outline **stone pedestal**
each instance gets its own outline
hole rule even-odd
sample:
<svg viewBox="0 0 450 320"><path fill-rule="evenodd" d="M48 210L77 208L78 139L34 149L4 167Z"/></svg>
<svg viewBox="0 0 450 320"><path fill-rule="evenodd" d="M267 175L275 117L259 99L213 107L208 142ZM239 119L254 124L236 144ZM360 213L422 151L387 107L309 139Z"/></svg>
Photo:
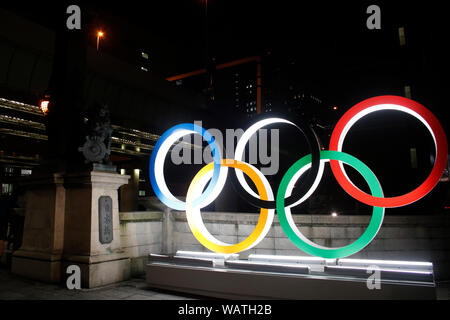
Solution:
<svg viewBox="0 0 450 320"><path fill-rule="evenodd" d="M63 249L64 239L65 201L65 190L63 186L63 178L61 174L54 174L43 177L34 177L26 180L24 184L27 188L26 199L26 212L22 245L20 249L15 252L12 259L12 272L16 274L30 278L48 282L59 282L61 273L61 261Z"/></svg>
<svg viewBox="0 0 450 320"><path fill-rule="evenodd" d="M65 223L64 233L63 274L69 265L78 265L81 270L81 284L83 288L91 288L129 279L130 275L130 260L126 254L121 248L118 200L118 188L128 182L129 176L106 172L92 171L87 173L66 175L64 185L66 190Z"/></svg>
<svg viewBox="0 0 450 320"><path fill-rule="evenodd" d="M91 288L125 280L130 277L130 259L121 248L119 213L118 202L118 188L128 182L129 176L121 175L116 173L99 171L92 171L82 173L65 175L55 174L44 177L34 177L28 180L25 184L28 190L26 194L26 211L22 247L14 253L12 260L12 272L26 277L42 281L56 283L63 281L67 277L66 270L69 265L79 265L81 272L81 284L83 288Z"/></svg>

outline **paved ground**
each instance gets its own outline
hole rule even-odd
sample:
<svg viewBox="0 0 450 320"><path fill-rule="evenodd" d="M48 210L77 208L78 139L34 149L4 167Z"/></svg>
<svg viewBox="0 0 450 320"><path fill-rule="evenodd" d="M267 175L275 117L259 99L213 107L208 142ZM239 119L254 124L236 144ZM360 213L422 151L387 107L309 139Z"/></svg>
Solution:
<svg viewBox="0 0 450 320"><path fill-rule="evenodd" d="M43 283L26 279L10 274L8 270L0 268L0 300L96 300L189 300L196 299L197 297L164 291L158 291L149 289L146 284L144 279L137 278L127 281L99 288L91 289L69 290L61 286Z"/></svg>
<svg viewBox="0 0 450 320"><path fill-rule="evenodd" d="M439 300L450 300L450 282L441 282L443 283L438 283L437 286L436 291L438 301Z"/></svg>
<svg viewBox="0 0 450 320"><path fill-rule="evenodd" d="M123 282L99 288L75 290L69 290L61 286L44 283L23 278L12 274L6 269L0 267L0 300L187 300L202 299L202 297L195 296L151 289L146 285L144 278L136 278ZM440 300L450 300L450 282L437 284L437 298Z"/></svg>

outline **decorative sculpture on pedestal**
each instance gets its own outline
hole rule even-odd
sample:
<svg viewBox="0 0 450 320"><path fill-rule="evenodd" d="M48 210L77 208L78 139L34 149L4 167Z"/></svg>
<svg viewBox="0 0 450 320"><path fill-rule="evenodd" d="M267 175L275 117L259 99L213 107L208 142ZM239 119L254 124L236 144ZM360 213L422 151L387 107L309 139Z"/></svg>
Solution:
<svg viewBox="0 0 450 320"><path fill-rule="evenodd" d="M87 122L86 123L86 141L82 147L77 149L84 154L86 164L87 163L94 163L110 165L112 163L109 161L112 129L111 125L109 109L106 104L97 103L90 109Z"/></svg>

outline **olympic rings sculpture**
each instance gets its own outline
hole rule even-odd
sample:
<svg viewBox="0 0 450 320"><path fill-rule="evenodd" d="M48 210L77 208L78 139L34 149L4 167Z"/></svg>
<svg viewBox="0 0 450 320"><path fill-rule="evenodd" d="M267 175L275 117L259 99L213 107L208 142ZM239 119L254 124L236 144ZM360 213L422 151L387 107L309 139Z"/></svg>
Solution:
<svg viewBox="0 0 450 320"><path fill-rule="evenodd" d="M419 200L431 191L439 181L447 165L448 143L442 126L433 114L418 102L400 96L378 96L360 102L347 111L338 122L331 135L329 150L321 151L320 144L312 129L304 123L295 124L283 118L270 118L259 121L251 126L242 136L237 144L234 159L222 159L216 142L208 131L194 124L179 124L166 131L157 142L150 158L150 181L157 197L167 206L176 210L185 210L189 227L197 240L205 247L215 252L229 254L247 250L257 245L268 233L272 224L276 208L280 224L287 237L300 249L311 255L326 258L341 258L349 256L361 250L374 239L381 227L384 216L385 208L405 206ZM433 137L436 153L435 162L431 173L421 185L412 191L401 196L393 197L384 197L381 185L375 175L366 165L356 158L342 151L344 141L350 128L359 120L367 115L382 110L395 110L410 114L423 123ZM322 178L325 163L329 162L338 184L350 195L357 200L373 207L372 217L367 228L357 240L346 246L336 248L321 246L311 241L302 234L294 223L290 209L304 202L316 189ZM286 172L282 179L275 197L271 187L265 176L255 167L242 161L245 147L251 136L263 127L277 123L294 124L307 138L311 152L294 163ZM228 173L228 168L234 168L238 186L242 188L248 202L260 208L260 214L256 227L246 239L236 244L224 243L213 236L206 228L203 222L200 210L214 201L223 189ZM175 198L169 190L164 179L164 160L172 144L186 134L200 134L212 149L213 161L205 166L195 175L188 189L185 202ZM367 194L355 186L345 172L344 163L349 165L358 171L368 184L371 194ZM295 183L304 173L308 174L304 183L293 192ZM244 178L245 173L256 186L257 194L251 189Z"/></svg>

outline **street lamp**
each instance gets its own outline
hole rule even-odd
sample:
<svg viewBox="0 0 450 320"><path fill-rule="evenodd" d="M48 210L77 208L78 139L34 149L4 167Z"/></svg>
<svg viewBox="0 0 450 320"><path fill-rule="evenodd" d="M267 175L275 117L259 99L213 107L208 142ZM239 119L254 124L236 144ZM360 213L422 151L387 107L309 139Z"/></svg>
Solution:
<svg viewBox="0 0 450 320"><path fill-rule="evenodd" d="M45 93L43 100L42 98L39 102L39 107L44 116L46 116L49 110L50 100L50 95L46 94Z"/></svg>
<svg viewBox="0 0 450 320"><path fill-rule="evenodd" d="M97 34L97 52L99 49L100 37L101 39L104 35L104 33L102 31L98 31Z"/></svg>

